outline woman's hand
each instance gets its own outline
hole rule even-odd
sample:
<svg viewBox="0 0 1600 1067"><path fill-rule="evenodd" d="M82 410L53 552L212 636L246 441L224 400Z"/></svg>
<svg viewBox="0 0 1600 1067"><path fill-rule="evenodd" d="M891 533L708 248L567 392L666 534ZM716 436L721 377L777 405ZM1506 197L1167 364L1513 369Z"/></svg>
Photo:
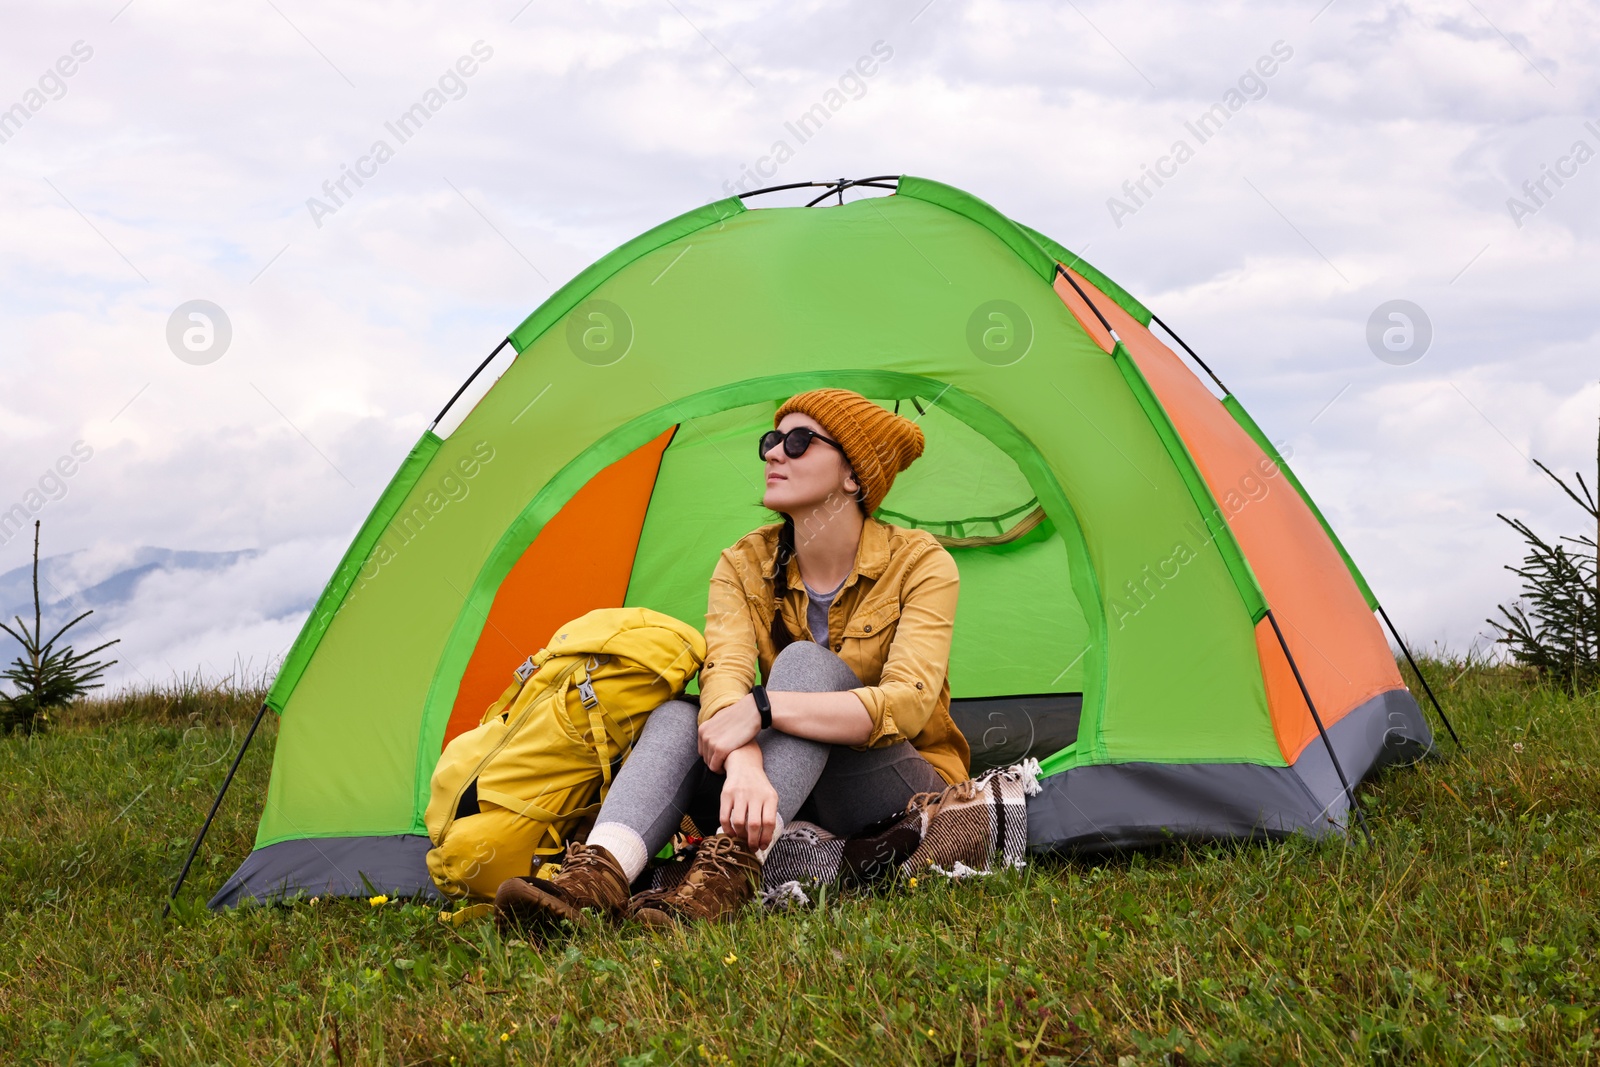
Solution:
<svg viewBox="0 0 1600 1067"><path fill-rule="evenodd" d="M761 728L760 715L752 695L747 695L714 715L698 727L698 750L701 758L713 773L723 773L728 754L752 742Z"/></svg>
<svg viewBox="0 0 1600 1067"><path fill-rule="evenodd" d="M758 851L770 845L776 833L778 797L757 755L755 759L735 759L728 762L728 773L721 794L720 819L723 830L743 840L751 850Z"/></svg>

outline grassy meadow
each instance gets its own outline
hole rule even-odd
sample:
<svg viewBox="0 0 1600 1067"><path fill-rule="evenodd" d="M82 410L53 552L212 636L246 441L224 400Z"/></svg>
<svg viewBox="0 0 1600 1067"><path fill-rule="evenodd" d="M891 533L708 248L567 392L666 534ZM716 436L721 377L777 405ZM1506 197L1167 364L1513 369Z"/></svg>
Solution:
<svg viewBox="0 0 1600 1067"><path fill-rule="evenodd" d="M657 935L636 927L591 930L545 948L499 938L491 922L443 926L434 906L342 899L213 915L203 905L249 850L267 781L276 723L265 721L171 919L160 918L167 890L261 695L181 684L80 704L35 737L0 737L0 1059L39 1063L461 1064L616 1062L626 1064L816 1063L1177 1064L1224 1063L1542 1063L1595 1061L1600 1016L1600 693L1568 699L1512 668L1435 661L1425 665L1467 747L1415 768L1388 772L1361 788L1375 843L1173 848L1092 862L1037 860L1025 872L954 885L932 876L868 897L827 898L808 911Z"/></svg>

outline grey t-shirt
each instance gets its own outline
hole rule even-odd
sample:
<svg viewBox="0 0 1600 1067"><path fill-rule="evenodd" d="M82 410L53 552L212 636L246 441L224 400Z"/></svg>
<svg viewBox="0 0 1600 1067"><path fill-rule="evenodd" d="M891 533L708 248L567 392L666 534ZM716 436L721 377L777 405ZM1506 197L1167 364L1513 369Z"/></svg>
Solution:
<svg viewBox="0 0 1600 1067"><path fill-rule="evenodd" d="M806 584L805 587L808 595L807 612L807 623L815 642L829 648L829 627L828 616L831 605L844 585L843 579L838 587L827 593L819 593Z"/></svg>

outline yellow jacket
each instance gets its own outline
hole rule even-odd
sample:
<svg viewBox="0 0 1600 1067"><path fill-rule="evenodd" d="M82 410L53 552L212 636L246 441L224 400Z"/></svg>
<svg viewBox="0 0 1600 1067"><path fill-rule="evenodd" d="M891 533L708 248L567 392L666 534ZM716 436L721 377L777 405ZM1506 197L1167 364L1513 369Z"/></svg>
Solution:
<svg viewBox="0 0 1600 1067"><path fill-rule="evenodd" d="M949 784L969 777L970 748L949 714L948 665L960 577L952 556L928 532L895 526L870 517L865 521L854 565L829 609L829 644L865 684L854 691L871 715L873 730L862 748L881 747L908 739ZM722 552L711 579L706 625L707 657L700 674L701 723L751 692L758 660L763 678L769 674L775 653L770 633L774 604L773 580L780 523L755 530ZM788 594L780 610L794 640L812 639L806 617L807 595L796 558L788 561Z"/></svg>

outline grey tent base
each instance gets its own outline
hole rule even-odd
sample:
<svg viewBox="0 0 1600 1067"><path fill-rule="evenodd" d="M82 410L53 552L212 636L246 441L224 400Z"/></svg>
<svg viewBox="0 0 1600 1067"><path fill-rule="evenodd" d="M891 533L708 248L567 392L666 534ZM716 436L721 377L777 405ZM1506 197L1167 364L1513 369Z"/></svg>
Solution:
<svg viewBox="0 0 1600 1067"><path fill-rule="evenodd" d="M1029 847L1035 851L1093 852L1107 849L1156 845L1177 839L1204 840L1282 837L1299 832L1315 837L1343 833L1350 806L1321 737L1314 737L1293 766L1277 767L1246 763L1179 764L1129 763L1080 767L1046 778L1028 804ZM441 900L423 860L431 842L419 835L294 839L255 850L209 903L215 909L302 895L361 896L376 892ZM1411 693L1401 688L1380 694L1348 713L1328 731L1342 767L1354 785L1380 766L1410 763L1434 751L1431 733ZM1007 726L1005 736L1021 735L990 709L974 707L973 722L992 732L992 722ZM985 733L973 750L1004 749ZM1077 704L1059 709L1075 731Z"/></svg>
<svg viewBox="0 0 1600 1067"><path fill-rule="evenodd" d="M1028 802L1028 833L1030 850L1084 853L1161 844L1177 840L1196 841L1285 837L1297 833L1316 838L1345 832L1350 805L1321 736L1314 737L1293 766L1277 767L1251 763L1170 764L1136 762L1078 767L1042 780L1042 791ZM1328 729L1328 737L1353 788L1371 772L1383 766L1412 763L1435 751L1431 732L1410 692L1397 688L1378 695L1355 708Z"/></svg>
<svg viewBox="0 0 1600 1067"><path fill-rule="evenodd" d="M377 893L442 900L429 875L424 858L431 845L427 837L416 835L314 838L284 841L255 850L208 904L214 910L252 902L266 903L296 896L363 896Z"/></svg>

